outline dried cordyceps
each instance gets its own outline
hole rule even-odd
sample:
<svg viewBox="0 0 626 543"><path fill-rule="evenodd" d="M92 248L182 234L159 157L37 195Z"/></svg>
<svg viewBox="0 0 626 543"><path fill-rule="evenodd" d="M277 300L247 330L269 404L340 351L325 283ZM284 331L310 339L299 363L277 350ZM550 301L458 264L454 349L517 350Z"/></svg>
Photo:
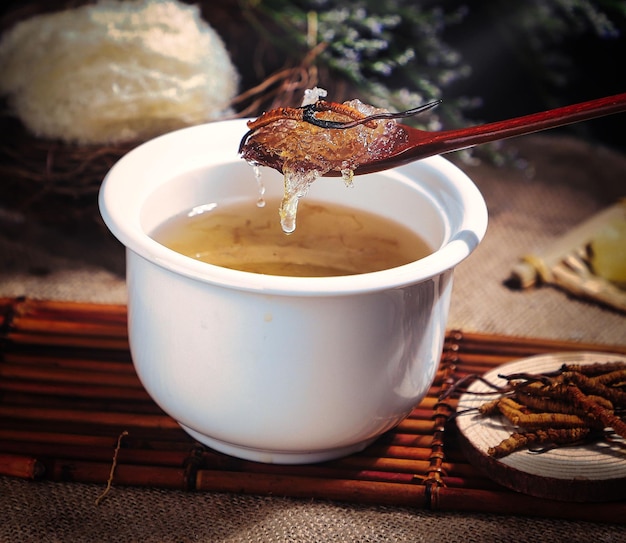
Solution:
<svg viewBox="0 0 626 543"><path fill-rule="evenodd" d="M533 432L514 433L496 446L488 449L488 454L495 458L501 458L526 446L533 445L550 443L555 445L576 443L588 437L591 431L589 428L578 427L580 428L557 429L537 430Z"/></svg>
<svg viewBox="0 0 626 543"><path fill-rule="evenodd" d="M500 458L525 447L538 444L561 445L601 439L612 433L626 439L626 424L621 415L626 409L626 364L622 362L610 362L585 365L564 365L557 371L538 374L520 373L498 376L509 382L500 397L484 403L477 409L482 416L503 415L517 430L497 445L489 448L488 453L491 457Z"/></svg>

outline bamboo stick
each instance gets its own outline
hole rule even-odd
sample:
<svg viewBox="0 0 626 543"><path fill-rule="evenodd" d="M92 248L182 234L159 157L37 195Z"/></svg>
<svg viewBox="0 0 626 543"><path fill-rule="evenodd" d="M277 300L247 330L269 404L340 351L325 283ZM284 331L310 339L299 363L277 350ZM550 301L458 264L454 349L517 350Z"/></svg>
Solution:
<svg viewBox="0 0 626 543"><path fill-rule="evenodd" d="M415 475L422 476L426 474L425 469L429 466L428 455L431 451L425 448L422 452L420 460L409 458L379 457L375 455L370 456L364 452L356 456L325 462L321 464L290 466L258 463L239 459L206 450L202 453L202 465L207 468L234 471L250 471L259 473L298 474L313 476L333 474L334 477L353 478L374 477L380 480L393 480L400 479L410 483ZM396 478L397 474L403 474L402 477Z"/></svg>
<svg viewBox="0 0 626 543"><path fill-rule="evenodd" d="M434 430L435 425L433 421L429 420L423 420L413 419L407 418L409 419L405 419L398 424L396 428L402 433L421 434L431 435Z"/></svg>
<svg viewBox="0 0 626 543"><path fill-rule="evenodd" d="M472 374L481 375L501 365L520 359L519 357L507 356L496 357L472 353L460 353L455 360L455 376ZM621 354L608 351L597 351L587 351L592 352L615 354L616 358ZM531 356L537 355L538 353L533 353ZM561 353L566 351L557 351Z"/></svg>
<svg viewBox="0 0 626 543"><path fill-rule="evenodd" d="M12 330L18 331L23 334L40 334L44 336L54 335L106 337L108 338L125 339L127 336L127 327L125 323L95 322L80 320L43 319L38 317L26 316L17 316L12 319L11 326Z"/></svg>
<svg viewBox="0 0 626 543"><path fill-rule="evenodd" d="M432 437L429 444L426 447L389 445L375 443L371 445L361 453L359 453L360 456L375 457L380 457L411 460L429 460L433 454L432 443ZM452 452L451 456L447 450L446 458L451 461L461 462L466 461L464 457L458 450Z"/></svg>
<svg viewBox="0 0 626 543"><path fill-rule="evenodd" d="M61 409L49 409L41 407L26 407L0 406L0 417L36 421L43 423L54 422L62 422L66 424L76 423L81 424L109 426L125 428L125 429L134 427L165 430L180 430L179 426L173 419L166 415L153 415L96 411L77 411L69 408Z"/></svg>
<svg viewBox="0 0 626 543"><path fill-rule="evenodd" d="M95 356L91 358L72 358L67 354L61 355L47 351L39 354L34 354L6 351L1 362L7 364L28 367L42 367L49 368L51 367L76 371L97 371L108 373L135 374L135 370L130 357L130 353L120 360L110 359L104 360L100 359Z"/></svg>
<svg viewBox="0 0 626 543"><path fill-rule="evenodd" d="M352 469L401 472L420 475L424 475L428 473L431 466L429 461L411 460L392 458L370 458L358 456L351 456L332 461L326 464ZM442 467L444 474L454 474L458 476L474 476L478 471L467 463L454 464L450 462L443 462Z"/></svg>
<svg viewBox="0 0 626 543"><path fill-rule="evenodd" d="M460 371L465 373L481 371L483 372L513 360L520 357L512 355L492 355L475 352L465 352L461 351L456 353L451 361L455 366L455 374ZM523 354L523 357L528 356Z"/></svg>
<svg viewBox="0 0 626 543"><path fill-rule="evenodd" d="M413 409L409 415L409 418L421 418L419 417L429 418L433 416L433 412L441 405L441 401L440 396L443 391L443 387L434 387L434 386L429 389L428 395ZM453 406L456 400L446 400L445 404L449 405L451 401Z"/></svg>
<svg viewBox="0 0 626 543"><path fill-rule="evenodd" d="M315 478L360 480L414 484L420 484L420 479L411 473L383 471L370 469L350 469L331 463L296 465L267 464L244 460L226 456L206 450L201 455L200 468L204 470L254 473L278 476L303 476Z"/></svg>
<svg viewBox="0 0 626 543"><path fill-rule="evenodd" d="M112 436L110 428L106 435L94 434L78 434L59 431L28 430L21 428L0 428L0 439L1 447L6 447L7 443L13 442L36 443L45 448L49 443L70 446L79 449L83 447L101 447L110 450L114 447L118 436ZM124 439L124 446L133 449L180 451L189 452L195 442L181 430L175 434L176 438L167 440L168 434L161 434L159 439L154 439L143 432L135 429Z"/></svg>
<svg viewBox="0 0 626 543"><path fill-rule="evenodd" d="M114 438L107 436L93 436L93 435L61 433L41 431L31 431L25 430L0 428L0 440L2 447L6 447L7 443L12 441L29 442L38 442L43 444L50 443L59 443L76 447L87 446L98 446L111 448L115 445Z"/></svg>
<svg viewBox="0 0 626 543"><path fill-rule="evenodd" d="M418 460L425 461L429 459L432 453L432 449L429 444L427 447L412 447L388 445L381 445L374 443L359 454L359 456L381 458L379 457L412 460Z"/></svg>
<svg viewBox="0 0 626 543"><path fill-rule="evenodd" d="M63 458L67 460L105 462L110 462L117 438L110 440L114 443L106 447L100 446L96 447L88 446L77 447L73 445L54 443L19 442L17 441L3 444L2 449L10 454L16 454L27 455L40 458ZM183 467L189 455L189 451L166 450L132 449L123 446L118 453L118 464L124 463L145 466L150 466L157 470L165 466Z"/></svg>
<svg viewBox="0 0 626 543"><path fill-rule="evenodd" d="M45 405L27 406L16 405L4 406L0 405L0 429L13 431L23 429L30 432L48 432L64 434L109 435L123 430L132 431L133 435L145 441L163 442L180 441L188 441L192 439L174 420L161 413L138 413L134 411L120 412L106 412L106 406L98 405L98 410L81 408L76 410L69 406L58 408L49 408ZM95 418L91 419L91 414L95 414ZM46 410L51 413L46 416Z"/></svg>
<svg viewBox="0 0 626 543"><path fill-rule="evenodd" d="M456 367L454 373L473 374L471 373L481 374L503 364L516 360L518 357L506 355L499 356L495 355L487 355L479 353L471 353L459 352L453 361ZM592 352L612 352L606 350L602 351L596 350ZM540 353L532 353L527 356L533 356ZM615 353L617 357L620 353ZM566 351L557 351L560 352L568 352Z"/></svg>
<svg viewBox="0 0 626 543"><path fill-rule="evenodd" d="M547 350L576 351L580 350L603 351L626 353L626 345L614 345L590 342L583 342L568 340L549 338L501 335L479 332L452 330L447 333L448 340L458 345L460 349L468 349L475 348L480 352L486 350L493 352L497 349L511 347L523 348L529 355L542 353Z"/></svg>
<svg viewBox="0 0 626 543"><path fill-rule="evenodd" d="M141 399L137 400L123 396L116 399L107 395L101 398L96 395L92 396L71 395L72 399L71 403L67 403L67 396L56 394L54 390L49 395L37 385L35 393L23 393L19 391L13 391L10 386L6 387L0 384L0 391L4 391L4 406L19 409L27 407L33 409L58 409L63 410L68 408L77 411L94 411L94 401L98 400L97 410L105 412L132 413L144 415L163 415L163 411L154 403L145 402Z"/></svg>
<svg viewBox="0 0 626 543"><path fill-rule="evenodd" d="M6 394L17 393L32 399L40 395L53 396L64 398L70 397L94 400L107 400L111 402L123 401L137 404L138 402L153 403L150 397L144 389L133 389L124 387L83 384L80 386L57 383L52 384L36 382L28 382L0 380L0 390ZM11 403L10 399L5 396L3 404Z"/></svg>
<svg viewBox="0 0 626 543"><path fill-rule="evenodd" d="M425 409L418 406L411 411L405 420L428 421L432 417L433 413L433 409Z"/></svg>
<svg viewBox="0 0 626 543"><path fill-rule="evenodd" d="M94 410L94 402L95 398L74 396L70 405L66 400L66 397L53 395L25 394L6 392L4 396L5 407L10 407L17 410L25 408L54 410L59 409L63 410L69 408L75 411L82 411L89 412ZM115 400L104 398L98 406L98 410L105 412L132 413L136 415L163 415L163 411L154 403L138 402L122 398ZM32 418L28 423L32 426L40 423ZM17 423L19 419L5 419ZM61 426L65 421L59 420L58 422Z"/></svg>
<svg viewBox="0 0 626 543"><path fill-rule="evenodd" d="M102 304L86 302L32 299L8 299L4 298L3 302L8 305L12 305L15 315L26 315L37 316L43 318L57 318L61 316L68 319L77 320L93 320L106 321L116 323L125 323L127 319L127 313L126 306L121 304Z"/></svg>
<svg viewBox="0 0 626 543"><path fill-rule="evenodd" d="M13 343L25 345L63 347L114 350L128 351L129 347L128 340L124 338L94 337L75 335L51 336L16 332L11 332L6 335L6 340Z"/></svg>
<svg viewBox="0 0 626 543"><path fill-rule="evenodd" d="M152 466L117 464L113 478L112 485L188 490L186 479L186 470L183 468L159 466L158 469ZM98 483L103 484L107 483L111 470L111 462L99 462L77 461L69 459L54 459L50 464L48 471L52 480L62 482Z"/></svg>
<svg viewBox="0 0 626 543"><path fill-rule="evenodd" d="M417 410L422 410L426 411L427 409L431 409L435 406L439 399L435 396L428 395L419 403L411 414Z"/></svg>
<svg viewBox="0 0 626 543"><path fill-rule="evenodd" d="M604 522L626 524L626 504L622 502L592 503L577 503L548 500L510 491L501 490L495 491L478 489L450 488L434 488L431 494L431 509L438 511L450 511L515 515L595 522Z"/></svg>
<svg viewBox="0 0 626 543"><path fill-rule="evenodd" d="M35 458L21 454L14 454L0 453L0 475L22 478L29 479L35 479L41 477L44 472L44 466Z"/></svg>
<svg viewBox="0 0 626 543"><path fill-rule="evenodd" d="M196 489L202 491L214 491L279 496L313 499L326 499L389 505L411 505L422 509L426 503L426 486L370 481L360 481L337 479L324 479L300 476L286 477L280 475L199 470L196 477Z"/></svg>
<svg viewBox="0 0 626 543"><path fill-rule="evenodd" d="M432 440L432 435L426 434L421 435L402 433L400 428L397 427L381 437L372 445L370 447L378 445L395 445L409 447L426 448L431 446Z"/></svg>
<svg viewBox="0 0 626 543"><path fill-rule="evenodd" d="M52 383L63 383L77 385L96 385L144 389L139 379L136 375L128 373L118 374L105 372L87 371L79 372L72 370L68 370L53 368L23 367L15 365L5 364L0 364L0 380L9 379L27 379L34 381Z"/></svg>

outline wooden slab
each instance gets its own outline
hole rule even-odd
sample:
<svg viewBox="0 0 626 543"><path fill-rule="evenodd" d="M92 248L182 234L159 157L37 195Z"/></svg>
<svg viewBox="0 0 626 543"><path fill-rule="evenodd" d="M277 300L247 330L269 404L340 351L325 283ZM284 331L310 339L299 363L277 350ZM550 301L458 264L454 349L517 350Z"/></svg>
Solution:
<svg viewBox="0 0 626 543"><path fill-rule="evenodd" d="M472 463L498 483L517 491L542 498L578 502L601 502L626 499L626 441L618 437L612 444L604 442L557 447L538 453L523 449L498 459L494 458L487 453L488 448L496 446L517 430L504 416L486 417L474 412L457 416L457 425L464 451ZM485 380L498 386L505 386L507 381L498 376L524 372L537 374L557 370L563 364L584 364L626 361L626 356L599 352L565 352L533 356L502 365L484 374ZM499 397L500 393L488 394L494 390L482 381L475 381L459 399L458 411L475 408L492 399Z"/></svg>

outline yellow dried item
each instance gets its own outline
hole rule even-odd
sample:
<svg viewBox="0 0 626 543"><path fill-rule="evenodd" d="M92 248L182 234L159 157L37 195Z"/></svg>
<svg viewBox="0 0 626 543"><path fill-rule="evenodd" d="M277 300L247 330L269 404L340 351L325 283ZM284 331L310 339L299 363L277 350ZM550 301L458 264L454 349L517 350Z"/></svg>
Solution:
<svg viewBox="0 0 626 543"><path fill-rule="evenodd" d="M38 15L17 24L5 33L0 44L0 94L8 96L11 108L29 130L36 136L83 144L98 144L147 139L170 130L219 118L227 112L238 85L238 75L218 34L202 19L198 8L173 0L103 1L55 13Z"/></svg>
<svg viewBox="0 0 626 543"><path fill-rule="evenodd" d="M491 400L480 405L478 408L479 413L484 416L490 416L496 414L500 412L498 406L501 399L497 398L492 400Z"/></svg>
<svg viewBox="0 0 626 543"><path fill-rule="evenodd" d="M595 424L599 426L612 428L619 436L626 438L626 423L613 412L606 409L594 402L588 400L584 393L576 386L568 386L569 398L577 405L588 410L587 417L588 424Z"/></svg>
<svg viewBox="0 0 626 543"><path fill-rule="evenodd" d="M551 412L572 415L576 415L583 418L586 414L585 410L575 407L569 402L548 397L530 394L518 393L515 397L519 402L537 412ZM608 410L613 410L612 403L599 396L588 396L589 400L598 403Z"/></svg>
<svg viewBox="0 0 626 543"><path fill-rule="evenodd" d="M496 446L488 448L488 454L495 458L501 458L525 447L531 445L551 443L552 444L571 444L585 439L592 431L588 428L572 428L568 429L555 429L537 430L536 432L514 433Z"/></svg>
<svg viewBox="0 0 626 543"><path fill-rule="evenodd" d="M621 219L613 220L597 233L590 243L590 260L592 269L598 276L602 277L615 284L622 289L626 288L626 213Z"/></svg>
<svg viewBox="0 0 626 543"><path fill-rule="evenodd" d="M550 412L555 413L576 415L579 416L584 415L583 411L572 407L570 403L548 397L522 393L518 393L515 397L523 405L537 412Z"/></svg>
<svg viewBox="0 0 626 543"><path fill-rule="evenodd" d="M497 405L499 411L503 415L515 426L519 426L520 422L519 421L523 414L522 412L523 406L512 399L508 397L504 397L500 399Z"/></svg>
<svg viewBox="0 0 626 543"><path fill-rule="evenodd" d="M497 406L500 412L515 426L533 430L543 428L543 429L556 428L575 428L585 426L585 421L580 417L575 415L551 412L528 412L522 404L516 402L510 398L506 397L500 399Z"/></svg>
<svg viewBox="0 0 626 543"><path fill-rule="evenodd" d="M626 363L619 361L614 362L585 364L563 364L561 368L561 372L576 372L591 377L600 375L611 372L622 370L626 370Z"/></svg>
<svg viewBox="0 0 626 543"><path fill-rule="evenodd" d="M574 384L586 394L602 396L615 405L626 405L626 393L618 388L610 386L607 386L596 378L590 378L577 372L567 372L563 374L563 378L566 382Z"/></svg>

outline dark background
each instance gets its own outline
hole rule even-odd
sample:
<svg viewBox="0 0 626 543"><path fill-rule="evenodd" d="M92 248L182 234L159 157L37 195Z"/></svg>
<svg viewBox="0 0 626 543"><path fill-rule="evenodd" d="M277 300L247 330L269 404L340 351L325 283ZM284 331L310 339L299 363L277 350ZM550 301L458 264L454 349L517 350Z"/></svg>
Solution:
<svg viewBox="0 0 626 543"><path fill-rule="evenodd" d="M607 12L620 30L620 37L611 39L600 37L590 30L577 36L566 39L547 54L558 53L568 59L570 65L566 72L568 80L566 85L555 85L549 81L547 75L539 70L540 61L516 35L505 35L494 18L498 14L488 7L502 2L469 2L470 9L463 23L449 29L446 34L446 40L457 49L472 68L472 74L447 90L453 94L482 97L482 107L467 112L467 116L476 120L495 121L612 95L626 92L626 21L623 13L615 10ZM625 114L617 114L595 120L577 124L558 130L595 140L621 151L626 151ZM522 4L510 2L511 9ZM625 7L626 2L618 2Z"/></svg>
<svg viewBox="0 0 626 543"><path fill-rule="evenodd" d="M524 9L524 2L493 0L474 2L463 0L441 0L439 4L446 9L467 5L468 11L462 23L448 27L444 34L445 40L458 51L472 68L472 74L444 90L444 99L464 96L481 98L482 106L465 112L465 116L471 121L479 122L500 120L601 97L626 92L626 1L599 2L622 33L618 39L602 39L591 31L566 39L555 48L557 53L567 57L571 65L567 72L567 85L556 86L539 69L540 62L537 53L529 50L521 35L508 31L501 23L506 17L510 28L515 26L516 9ZM200 4L206 17L222 36L230 50L236 50L243 39L251 39L241 15L241 7L237 0L188 1L188 3ZM621 151L626 151L626 139L623 113L597 120L584 122L557 130L600 142ZM0 29L29 14L83 4L86 0L31 0L27 1L5 0L0 7ZM245 72L242 60L234 58L239 68Z"/></svg>

